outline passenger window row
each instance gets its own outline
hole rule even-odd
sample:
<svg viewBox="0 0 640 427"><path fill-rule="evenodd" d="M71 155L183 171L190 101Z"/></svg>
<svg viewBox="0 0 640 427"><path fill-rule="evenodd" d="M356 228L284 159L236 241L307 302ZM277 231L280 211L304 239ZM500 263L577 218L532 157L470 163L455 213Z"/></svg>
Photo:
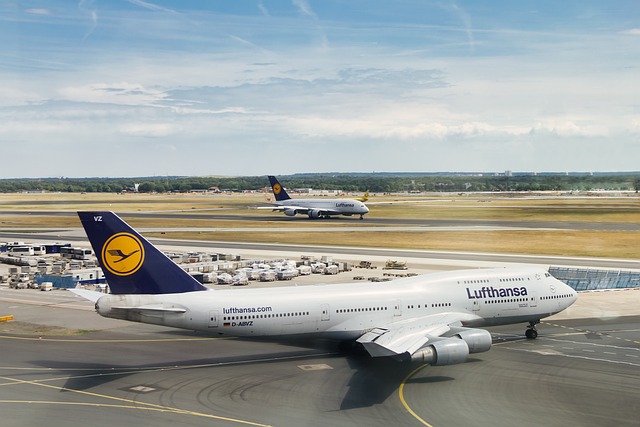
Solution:
<svg viewBox="0 0 640 427"><path fill-rule="evenodd" d="M295 312L293 313L266 314L256 315L232 316L224 316L223 320L244 320L261 319L269 318L292 317L296 317L309 316L310 312Z"/></svg>
<svg viewBox="0 0 640 427"><path fill-rule="evenodd" d="M386 311L388 307L370 307L366 308L360 308L340 309L336 310L336 313L346 313L361 312L382 311Z"/></svg>
<svg viewBox="0 0 640 427"><path fill-rule="evenodd" d="M563 294L561 295L556 295L544 296L540 298L544 300L557 299L568 298L572 296L567 294Z"/></svg>
<svg viewBox="0 0 640 427"><path fill-rule="evenodd" d="M510 303L511 302L526 302L530 300L533 301L533 298L527 299L529 298L514 298L516 299L496 300L485 300L484 303L487 304Z"/></svg>
<svg viewBox="0 0 640 427"><path fill-rule="evenodd" d="M432 308L439 307L448 307L452 305L452 303L432 303L431 306ZM407 305L407 309L412 309L416 308L415 305ZM428 308L430 304L426 304L425 303L424 308ZM422 305L418 305L417 308L420 309Z"/></svg>

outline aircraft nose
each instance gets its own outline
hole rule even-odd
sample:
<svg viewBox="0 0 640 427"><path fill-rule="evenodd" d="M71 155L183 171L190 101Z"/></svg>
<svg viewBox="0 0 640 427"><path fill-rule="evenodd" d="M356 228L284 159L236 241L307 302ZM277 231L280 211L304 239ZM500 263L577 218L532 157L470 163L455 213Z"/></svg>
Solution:
<svg viewBox="0 0 640 427"><path fill-rule="evenodd" d="M572 288L570 288L571 290L573 302L577 301L578 295L577 291Z"/></svg>
<svg viewBox="0 0 640 427"><path fill-rule="evenodd" d="M558 281L562 284L563 288L563 293L570 295L570 301L569 305L573 304L577 299L578 295L577 291L565 283L561 281Z"/></svg>

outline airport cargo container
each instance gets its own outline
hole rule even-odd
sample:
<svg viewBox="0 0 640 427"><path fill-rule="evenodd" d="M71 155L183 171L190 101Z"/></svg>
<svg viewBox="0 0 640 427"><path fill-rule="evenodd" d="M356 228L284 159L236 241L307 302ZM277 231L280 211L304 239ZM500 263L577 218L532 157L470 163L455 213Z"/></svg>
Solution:
<svg viewBox="0 0 640 427"><path fill-rule="evenodd" d="M265 270L260 273L260 279L258 279L262 282L268 282L275 281L276 279L276 272L272 270Z"/></svg>

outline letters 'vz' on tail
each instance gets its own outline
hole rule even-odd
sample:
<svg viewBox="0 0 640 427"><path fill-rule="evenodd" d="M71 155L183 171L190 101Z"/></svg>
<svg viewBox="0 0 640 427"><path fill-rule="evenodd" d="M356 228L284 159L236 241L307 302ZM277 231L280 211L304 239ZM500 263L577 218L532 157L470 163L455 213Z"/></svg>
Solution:
<svg viewBox="0 0 640 427"><path fill-rule="evenodd" d="M207 289L112 212L77 212L104 273L112 294L159 294L180 293L205 290Z"/></svg>
<svg viewBox="0 0 640 427"><path fill-rule="evenodd" d="M287 200L291 199L291 198L287 193L283 187L281 185L275 176L268 176L276 201L280 201Z"/></svg>

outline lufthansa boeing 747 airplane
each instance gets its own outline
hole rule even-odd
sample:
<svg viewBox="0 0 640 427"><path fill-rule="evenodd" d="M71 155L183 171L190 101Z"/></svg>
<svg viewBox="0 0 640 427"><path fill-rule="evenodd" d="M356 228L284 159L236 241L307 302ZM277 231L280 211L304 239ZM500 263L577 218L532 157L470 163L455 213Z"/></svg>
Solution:
<svg viewBox="0 0 640 427"><path fill-rule="evenodd" d="M330 216L342 215L346 216L359 215L361 220L369 210L363 201L351 199L326 199L322 198L312 199L292 199L274 176L268 176L273 193L276 200L273 207L266 207L258 209L270 209L284 212L288 216L294 216L297 214L304 214L308 215L310 219L317 218L326 218Z"/></svg>
<svg viewBox="0 0 640 427"><path fill-rule="evenodd" d="M417 361L439 366L464 362L470 353L488 351L493 338L482 326L527 323L526 337L533 339L537 336L536 325L541 319L564 310L577 300L576 292L543 269L530 267L452 271L399 279L383 284L376 283L344 284L233 290L208 290L112 212L79 212L80 219L106 277L112 293L108 294L78 289L70 291L95 302L96 312L105 317L207 332L224 336L261 338L267 340L293 340L303 338L331 339L361 344L372 357L387 357L402 361Z"/></svg>

